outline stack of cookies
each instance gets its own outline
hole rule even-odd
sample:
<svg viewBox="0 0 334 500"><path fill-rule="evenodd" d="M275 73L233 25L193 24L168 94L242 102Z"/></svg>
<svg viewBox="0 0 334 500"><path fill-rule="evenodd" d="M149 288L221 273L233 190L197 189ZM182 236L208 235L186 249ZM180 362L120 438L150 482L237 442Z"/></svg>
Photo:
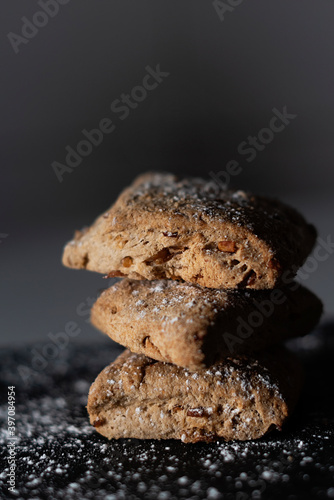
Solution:
<svg viewBox="0 0 334 500"><path fill-rule="evenodd" d="M62 261L68 267L95 271L122 279L101 294L92 308L92 322L96 327L127 348L121 355L98 375L89 392L88 407L91 422L99 433L109 438L129 438L180 439L184 442L210 441L218 438L246 440L258 438L274 428L279 429L293 410L299 395L303 379L300 363L281 343L287 339L309 333L318 322L322 311L322 304L316 296L292 279L315 244L316 231L299 213L280 202L235 191L223 190L214 182L196 178L179 179L171 174L149 173L141 176L122 193L114 205L97 219L92 226L76 233L74 240L66 244Z"/></svg>

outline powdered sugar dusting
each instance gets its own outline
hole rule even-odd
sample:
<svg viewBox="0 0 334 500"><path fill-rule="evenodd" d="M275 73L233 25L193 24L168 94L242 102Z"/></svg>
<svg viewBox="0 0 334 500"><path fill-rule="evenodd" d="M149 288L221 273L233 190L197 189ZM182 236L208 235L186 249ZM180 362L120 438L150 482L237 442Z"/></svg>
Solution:
<svg viewBox="0 0 334 500"><path fill-rule="evenodd" d="M217 314L237 300L241 294L236 291L231 291L228 293L224 290L206 289L193 284L172 281L170 280L148 281L149 280L141 281L134 280L126 282L121 281L115 284L112 288L114 292L121 289L125 286L131 287L131 291L126 298L126 316L132 316L137 320L145 317L148 311L150 311L150 319L156 317L159 322L166 325L167 323L172 325L182 318L192 320L195 312L202 318L208 321L212 315Z"/></svg>
<svg viewBox="0 0 334 500"><path fill-rule="evenodd" d="M334 466L334 459L330 448L334 438L334 417L331 401L334 397L332 386L323 382L331 379L332 367L330 362L334 352L332 328L329 335L315 335L315 340L302 347L302 353L308 365L307 390L293 419L283 432L276 431L259 441L199 444L191 445L175 441L106 440L95 432L89 424L85 407L87 400L87 388L103 367L116 356L115 347L110 343L71 347L63 351L60 357L50 362L46 370L38 372L25 384L18 373L18 366L29 366L31 346L15 353L4 350L0 357L0 374L4 387L15 384L17 393L17 427L18 431L17 452L17 498L92 499L132 499L185 498L189 499L234 498L286 498L288 494L299 500L305 499L310 491L315 498L332 498ZM2 497L8 497L6 484L8 467L6 456L7 435L5 431L7 414L6 394L3 390L0 411L1 428L0 437L2 467L0 486Z"/></svg>
<svg viewBox="0 0 334 500"><path fill-rule="evenodd" d="M151 175L145 175L141 178L142 182L137 184L136 188L129 192L126 201L127 206L134 207L139 211L167 213L172 218L177 217L186 219L190 218L194 221L215 222L228 221L238 226L243 226L264 238L273 231L275 227L285 228L299 218L298 223L303 224L303 219L298 215L275 201L268 201L240 190L235 191L223 189L216 181L193 177L182 179L170 174L155 173ZM174 232L166 230L164 234L171 237Z"/></svg>

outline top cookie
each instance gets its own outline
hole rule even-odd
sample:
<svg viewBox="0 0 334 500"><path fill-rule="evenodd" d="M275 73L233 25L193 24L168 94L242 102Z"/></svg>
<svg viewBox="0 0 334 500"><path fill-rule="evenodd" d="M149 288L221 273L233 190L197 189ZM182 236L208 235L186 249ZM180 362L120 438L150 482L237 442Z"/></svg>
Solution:
<svg viewBox="0 0 334 500"><path fill-rule="evenodd" d="M179 179L172 174L148 173L141 176L122 193L114 205L94 222L92 226L76 233L74 239L65 246L63 257L63 265L79 269L83 268L115 276L127 276L133 279L179 279L212 288L237 288L272 289L280 282L285 271L289 271L289 279L303 263L313 247L317 232L298 212L278 201L252 195L239 191L222 190L215 182L196 178Z"/></svg>

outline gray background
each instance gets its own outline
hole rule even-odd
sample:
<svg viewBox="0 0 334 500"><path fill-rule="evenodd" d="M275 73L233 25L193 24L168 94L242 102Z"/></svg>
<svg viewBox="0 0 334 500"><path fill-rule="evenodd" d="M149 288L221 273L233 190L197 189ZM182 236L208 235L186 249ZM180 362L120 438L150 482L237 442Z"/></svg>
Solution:
<svg viewBox="0 0 334 500"><path fill-rule="evenodd" d="M135 175L148 169L167 170L194 175L205 175L223 170L228 160L237 159L243 168L243 173L233 179L232 186L277 196L299 208L325 237L333 231L334 85L333 53L334 49L334 4L332 0L295 2L289 0L252 2L244 0L221 20L210 1L150 1L70 0L68 4L60 6L58 14L15 54L7 36L10 31L21 35L23 15L31 20L40 7L34 0L3 0L0 7L1 65L1 216L0 233L9 235L1 240L1 310L0 321L2 345L48 340L48 334L63 331L68 320L78 322L82 333L75 339L98 340L99 334L76 312L77 306L106 286L100 275L63 269L60 263L63 244L72 236L73 230L89 223L113 202L118 193ZM83 138L81 130L95 128L103 117L113 118L116 128L71 174L65 174L60 184L51 166L53 161L64 162L66 145L74 147ZM169 75L123 122L110 111L111 102L141 83L148 65L154 68L158 63ZM284 107L297 116L250 164L237 151L239 143L268 125L274 107L280 110ZM333 255L304 282L324 300L328 316L334 313Z"/></svg>

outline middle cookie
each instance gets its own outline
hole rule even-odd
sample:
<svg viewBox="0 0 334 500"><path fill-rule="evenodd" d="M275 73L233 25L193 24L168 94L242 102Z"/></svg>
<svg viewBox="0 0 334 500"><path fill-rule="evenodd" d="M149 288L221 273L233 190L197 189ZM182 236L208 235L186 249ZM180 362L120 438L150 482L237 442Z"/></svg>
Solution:
<svg viewBox="0 0 334 500"><path fill-rule="evenodd" d="M205 288L192 284L167 280L152 281L123 279L102 293L92 308L91 318L93 325L133 352L140 353L157 360L168 362L193 370L209 366L232 354L250 353L287 339L309 333L318 322L322 312L322 303L314 294L295 282L280 289L260 291L254 290L220 290Z"/></svg>

